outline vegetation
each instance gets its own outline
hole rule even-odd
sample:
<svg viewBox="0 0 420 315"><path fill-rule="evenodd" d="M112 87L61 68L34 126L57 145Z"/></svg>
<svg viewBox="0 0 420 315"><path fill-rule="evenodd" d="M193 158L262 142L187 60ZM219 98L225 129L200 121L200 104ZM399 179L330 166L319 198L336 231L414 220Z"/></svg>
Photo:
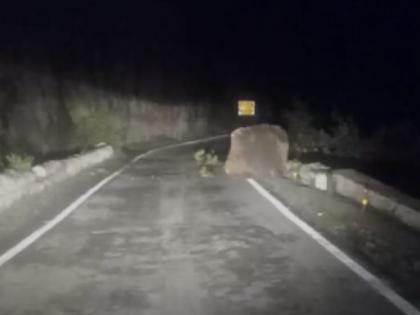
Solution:
<svg viewBox="0 0 420 315"><path fill-rule="evenodd" d="M321 153L346 157L360 157L363 151L361 138L358 126L351 117L344 117L335 112L330 119L330 125L328 129L317 127L316 119L304 105L300 105L291 111L286 112L285 118L290 139L291 149L292 153L297 156L307 153Z"/></svg>
<svg viewBox="0 0 420 315"><path fill-rule="evenodd" d="M27 171L31 169L33 164L34 159L31 155L11 153L5 156L5 158L7 163L7 167L18 171Z"/></svg>
<svg viewBox="0 0 420 315"><path fill-rule="evenodd" d="M214 150L206 151L207 150L202 148L202 149L197 150L194 154L194 158L196 161L199 168L199 173L201 177L212 177L214 174L214 170L217 165L219 165L219 159Z"/></svg>
<svg viewBox="0 0 420 315"><path fill-rule="evenodd" d="M301 166L302 166L301 162L300 162L296 160L291 160L288 164L288 172L291 177L297 180L300 180L301 176Z"/></svg>
<svg viewBox="0 0 420 315"><path fill-rule="evenodd" d="M123 142L122 129L112 115L104 109L100 108L77 106L70 110L70 115L75 128L75 133L76 137L75 141L77 145L84 149L92 147L99 143L105 143L117 146L121 146Z"/></svg>
<svg viewBox="0 0 420 315"><path fill-rule="evenodd" d="M338 112L332 112L328 118L323 115L322 120L307 108L304 103L298 103L293 109L284 113L284 122L289 135L290 145L292 156L299 158L308 153L319 153L333 157L346 158L354 158L368 160L376 159L378 160L399 161L406 160L411 161L418 160L420 143L420 131L417 126L407 121L386 126L380 126L365 128L371 130L362 132L360 127L353 117L344 115Z"/></svg>
<svg viewBox="0 0 420 315"><path fill-rule="evenodd" d="M4 170L5 168L4 158L0 153L0 172Z"/></svg>

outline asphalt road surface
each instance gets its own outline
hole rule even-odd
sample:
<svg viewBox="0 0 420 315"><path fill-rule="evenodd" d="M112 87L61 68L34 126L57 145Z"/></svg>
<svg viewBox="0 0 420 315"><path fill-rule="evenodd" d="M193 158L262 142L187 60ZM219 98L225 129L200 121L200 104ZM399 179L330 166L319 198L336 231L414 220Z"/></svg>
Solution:
<svg viewBox="0 0 420 315"><path fill-rule="evenodd" d="M283 216L248 184L245 179L228 177L219 171L214 178L199 178L192 156L196 145L157 153L139 161L95 194L66 219L20 254L0 268L0 314L15 315L83 314L112 315L146 314L151 315L179 315L322 314L401 314L397 309Z"/></svg>

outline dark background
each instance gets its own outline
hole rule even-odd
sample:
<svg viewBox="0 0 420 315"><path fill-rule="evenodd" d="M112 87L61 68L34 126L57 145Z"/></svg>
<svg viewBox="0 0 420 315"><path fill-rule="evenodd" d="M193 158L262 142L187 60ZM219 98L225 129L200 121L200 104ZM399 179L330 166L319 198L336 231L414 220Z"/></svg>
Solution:
<svg viewBox="0 0 420 315"><path fill-rule="evenodd" d="M43 66L58 74L96 82L102 79L109 89L124 93L143 93L144 97L193 100L207 99L221 106L242 97L255 98L260 106L274 117L296 97L303 99L319 114L329 114L334 108L353 115L362 126L379 125L407 119L418 123L420 116L417 106L420 99L419 86L419 69L418 6L416 2L396 1L229 1L222 2L208 1L155 1L129 3L118 1L47 1L15 2L2 5L0 32L1 39L0 52L3 63L15 62L29 67Z"/></svg>

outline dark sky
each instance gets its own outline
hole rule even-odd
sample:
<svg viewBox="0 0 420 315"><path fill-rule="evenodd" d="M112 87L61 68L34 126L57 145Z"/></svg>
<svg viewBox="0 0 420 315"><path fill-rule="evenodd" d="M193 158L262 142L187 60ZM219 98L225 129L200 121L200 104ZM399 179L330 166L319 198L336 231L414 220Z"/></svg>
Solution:
<svg viewBox="0 0 420 315"><path fill-rule="evenodd" d="M90 71L120 71L121 75L133 72L154 82L161 80L167 86L188 86L202 93L217 93L234 97L245 96L255 97L274 103L283 99L284 95L297 95L319 107L340 106L359 115L366 113L369 118L377 111L389 113L383 116L392 116L396 109L409 115L414 112L420 99L419 86L419 65L420 51L418 6L416 2L355 0L349 1L199 1L139 1L128 4L118 1L87 1L48 1L32 1L32 5L16 2L8 6L3 3L1 25L1 51L33 63L46 62L63 72L78 68L86 68Z"/></svg>

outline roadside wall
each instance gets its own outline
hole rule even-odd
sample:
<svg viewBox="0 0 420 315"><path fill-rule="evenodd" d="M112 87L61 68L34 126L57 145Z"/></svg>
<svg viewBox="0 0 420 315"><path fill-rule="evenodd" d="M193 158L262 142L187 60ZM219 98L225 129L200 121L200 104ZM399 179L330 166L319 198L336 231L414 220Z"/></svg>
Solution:
<svg viewBox="0 0 420 315"><path fill-rule="evenodd" d="M206 102L195 100L191 101L181 100L171 101L164 98L157 100L147 98L133 87L128 91L122 91L109 85L105 86L98 82L89 84L75 79L67 79L46 70L30 70L17 67L8 67L0 65L0 155L10 152L27 153L40 157L48 156L72 151L78 148L75 122L71 114L75 108L98 109L107 113L118 126L124 144L129 145L135 143L148 141L156 137L168 137L178 140L185 140L228 131L221 121L229 122L231 119L222 119L221 114L216 112L217 105Z"/></svg>

